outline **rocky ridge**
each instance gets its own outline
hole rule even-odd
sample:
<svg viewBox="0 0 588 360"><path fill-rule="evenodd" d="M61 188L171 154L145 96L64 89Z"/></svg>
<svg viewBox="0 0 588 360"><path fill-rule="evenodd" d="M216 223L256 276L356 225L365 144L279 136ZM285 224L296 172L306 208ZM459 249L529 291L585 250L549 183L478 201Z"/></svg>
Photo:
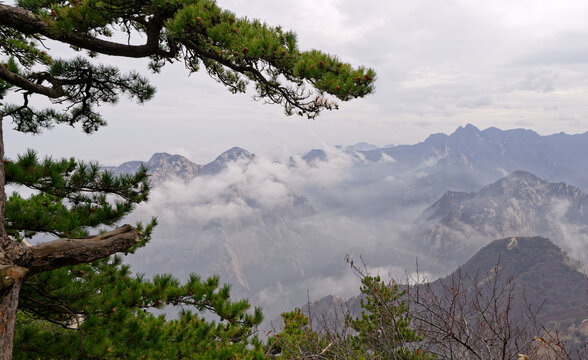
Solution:
<svg viewBox="0 0 588 360"><path fill-rule="evenodd" d="M517 171L473 193L457 192L448 192L424 211L419 221L418 231L411 236L416 241L422 240L422 245L441 260L465 258L478 247L493 239L511 236L533 236L538 235L551 238L567 250L572 252L583 261L587 261L586 243L588 239L588 202L588 196L578 188L565 183L551 183L525 171Z"/></svg>
<svg viewBox="0 0 588 360"><path fill-rule="evenodd" d="M228 163L241 160L244 161L252 161L256 156L239 147L234 147L220 154L216 159L209 163L204 165L199 165L194 163L185 157L180 155L174 155L163 152L153 154L151 158L147 161L132 161L126 162L118 166L103 167L116 175L133 173L139 170L141 165L147 166L150 177L153 184L158 184L166 180L174 178L188 181L198 176L216 175L226 168Z"/></svg>

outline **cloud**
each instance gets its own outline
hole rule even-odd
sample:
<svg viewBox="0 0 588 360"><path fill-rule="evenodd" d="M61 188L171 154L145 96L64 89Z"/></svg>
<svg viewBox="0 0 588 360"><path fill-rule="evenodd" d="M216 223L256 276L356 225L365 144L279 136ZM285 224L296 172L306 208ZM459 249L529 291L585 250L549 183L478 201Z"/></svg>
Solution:
<svg viewBox="0 0 588 360"><path fill-rule="evenodd" d="M588 26L583 16L588 10L588 4L582 1L568 0L555 4L549 1L521 2L505 1L371 1L368 5L351 0L308 1L274 0L247 1L223 0L218 4L239 14L297 31L301 49L322 49L354 64L374 67L379 74L376 93L363 99L342 104L339 112L326 113L315 122L283 117L280 106L263 106L246 95L230 96L222 86L207 78L205 71L189 76L181 64L168 67L152 79L158 90L156 98L141 107L127 102L101 108L110 125L95 136L88 137L62 126L39 137L22 136L6 129L6 151L11 156L29 147L60 156L70 156L72 147L83 159L98 159L106 163L141 158L155 152L181 148L183 154L194 154L205 160L234 145L272 156L285 147L295 152L322 145L347 144L363 141L381 144L418 142L429 133L450 131L466 123L473 123L480 127L499 126L507 129L529 123L540 133L565 131L571 134L588 130L586 94L588 87ZM146 68L146 63L101 56L96 60L120 65L124 69ZM156 131L157 142L144 142L144 138L153 138ZM546 108L558 108L557 112L544 112ZM65 46L58 51L69 51Z"/></svg>
<svg viewBox="0 0 588 360"><path fill-rule="evenodd" d="M437 71L427 67L422 67L413 70L407 74L406 80L402 81L399 85L400 89L424 88L457 82L463 75L458 71L453 71L449 70L443 71Z"/></svg>
<svg viewBox="0 0 588 360"><path fill-rule="evenodd" d="M298 156L277 162L258 154L252 161L233 162L218 175L197 177L188 182L173 178L154 188L149 202L140 206L126 222L158 216L160 224L156 229L151 244L127 259L135 271L152 275L159 272L170 272L183 279L193 271L205 276L220 273L221 281L233 283L235 296L249 298L254 304L263 306L270 320L282 311L305 303L308 289L313 299L331 294L346 297L358 293L357 280L342 259L347 254L364 257L371 267L385 267L396 274L402 269L413 267L416 260L425 258L419 250L404 242L402 236L422 210L422 204L396 206L387 196L406 184L406 174L397 174L398 178L394 183L378 178L362 158L336 148L324 147L328 160L309 165ZM388 161L373 166L393 166L396 162ZM239 286L246 283L249 289Z"/></svg>

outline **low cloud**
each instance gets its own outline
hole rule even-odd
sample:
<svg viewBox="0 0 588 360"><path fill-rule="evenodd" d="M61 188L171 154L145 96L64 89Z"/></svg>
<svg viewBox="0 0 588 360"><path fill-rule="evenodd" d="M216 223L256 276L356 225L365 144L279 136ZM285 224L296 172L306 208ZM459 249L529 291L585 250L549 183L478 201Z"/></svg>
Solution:
<svg viewBox="0 0 588 360"><path fill-rule="evenodd" d="M325 147L326 160L307 163L301 156L288 157L277 161L258 155L253 160L232 162L219 175L196 177L192 181L170 180L153 189L151 200L139 207L133 215L134 220L158 216L161 224L156 230L152 244L128 259L136 271L152 274L163 271L186 277L191 271L203 275L220 274L222 282L233 283L235 296L249 298L251 302L264 308L268 319L274 319L282 312L304 304L309 296L311 301L328 294L346 298L359 292L358 279L343 259L348 255L358 262L364 261L369 272L402 281L414 279L416 268L430 280L452 271L490 241L506 236L535 235L532 224L521 223L514 229L520 233L504 233L492 228L475 229L465 224L456 228L433 224L421 218L423 210L447 190L438 172L439 166L454 161L445 154L428 157L426 161L402 168L400 163L390 161L369 163L352 152ZM566 224L560 219L569 204L554 205L553 223L559 223L559 233L567 240L554 243L580 255L585 237L577 237L584 232L578 225ZM463 184L476 187L469 179ZM509 211L514 211L518 205L513 203Z"/></svg>
<svg viewBox="0 0 588 360"><path fill-rule="evenodd" d="M168 180L153 189L150 200L135 211L129 221L158 216L160 224L156 229L151 244L127 259L136 271L150 275L160 272L171 272L184 279L193 271L205 276L219 273L221 281L233 283L235 296L249 298L253 304L264 306L270 319L284 311L304 303L309 292L311 300L328 295L348 297L359 292L357 279L344 260L345 255L362 256L370 266L400 274L402 269L413 268L417 260L424 256L408 244L402 236L422 210L422 204L404 205L401 211L383 195L396 192L389 181L377 177L372 180L361 169L363 160L352 153L326 147L326 160L310 164L298 156L277 161L259 155L250 161L230 162L226 169L217 175L197 177L188 182L177 179ZM410 183L400 175L399 183Z"/></svg>

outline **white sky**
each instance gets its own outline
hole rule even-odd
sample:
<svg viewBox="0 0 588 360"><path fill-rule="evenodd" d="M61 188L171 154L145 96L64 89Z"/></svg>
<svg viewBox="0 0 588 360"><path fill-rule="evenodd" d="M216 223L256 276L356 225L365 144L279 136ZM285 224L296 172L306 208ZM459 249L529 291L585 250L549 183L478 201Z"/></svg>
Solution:
<svg viewBox="0 0 588 360"><path fill-rule="evenodd" d="M203 72L189 77L181 65L171 67L151 79L158 89L155 99L141 106L123 101L114 107L102 107L109 125L92 136L61 126L37 136L18 134L5 127L6 154L11 158L29 147L57 157L74 155L85 160L95 159L112 166L132 159L147 160L153 152L179 153L198 163L207 163L221 152L233 146L269 156L303 152L323 145L350 144L365 141L378 145L415 143L436 132L452 132L458 126L471 123L481 128L495 126L503 129L523 127L545 134L558 132L581 133L588 129L588 1L497 0L493 1L463 0L375 0L364 2L353 0L218 0L219 5L242 16L255 17L297 32L301 50L316 48L339 55L344 61L374 67L378 73L375 95L343 104L338 111L323 114L315 120L284 116L281 107L253 101L250 95L232 95ZM135 67L147 74L144 62L126 60L120 63L123 68ZM102 56L104 62L115 61Z"/></svg>

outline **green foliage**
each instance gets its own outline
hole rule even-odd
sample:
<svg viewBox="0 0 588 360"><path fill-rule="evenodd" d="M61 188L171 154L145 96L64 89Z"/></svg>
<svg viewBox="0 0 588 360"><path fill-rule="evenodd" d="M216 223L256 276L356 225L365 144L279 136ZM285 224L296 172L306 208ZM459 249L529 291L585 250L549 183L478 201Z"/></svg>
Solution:
<svg viewBox="0 0 588 360"><path fill-rule="evenodd" d="M10 57L6 63L5 64L1 64L0 66L4 66L10 71L14 73L18 73L19 71L18 65L13 57ZM0 101L4 97L7 92L12 86L12 84L8 82L1 79L0 80Z"/></svg>
<svg viewBox="0 0 588 360"><path fill-rule="evenodd" d="M262 319L261 311L257 308L253 314L248 314L249 304L245 301L231 301L228 285L220 288L218 278L213 277L204 281L193 274L184 285L170 275L159 275L148 281L141 276L133 276L127 266L122 264L120 256L113 258L39 274L28 281L21 294L20 314L15 337L15 359L70 359L89 358L112 359L214 359L261 358L262 350L261 344L251 336ZM156 316L150 311L170 305L195 309L200 313L211 312L208 318L183 309L176 320L166 320L163 315Z"/></svg>
<svg viewBox="0 0 588 360"><path fill-rule="evenodd" d="M22 0L17 2L18 9L27 11L28 21L13 22L0 20L0 52L20 65L20 72L10 71L26 81L17 82L22 91L23 103L5 105L0 114L13 119L18 131L35 133L59 123L73 125L81 122L84 131L93 132L106 123L95 108L102 103L115 103L122 92L142 102L152 97L155 91L144 78L135 73L120 75L118 69L111 66L95 65L89 59L101 54L135 58L142 57L151 59L149 67L155 73L168 63L182 61L190 72L198 71L203 66L211 77L221 83L234 93L246 91L248 82L254 83L255 98L282 105L288 115L295 113L313 118L323 110L337 109L336 99L345 101L372 93L376 76L374 70L363 67L354 68L336 57L317 50L303 52L298 49L296 35L277 26L271 26L256 19L240 18L231 12L221 9L213 0L159 0L137 1L103 0L50 1L42 0ZM71 60L54 59L43 50L42 41L48 38L70 45L75 50L87 50L88 57L79 56ZM62 106L36 109L29 105L29 98L35 94L46 96ZM130 37L139 36L146 40L144 45L131 45L111 40L117 34ZM0 72L0 78L8 82L9 74Z"/></svg>
<svg viewBox="0 0 588 360"><path fill-rule="evenodd" d="M273 358L280 359L308 359L312 358L331 359L354 359L358 360L387 359L422 360L434 358L419 348L420 336L410 328L410 318L406 304L402 299L405 294L399 290L397 284L385 284L379 277L360 274L362 280L361 293L366 297L360 302L363 310L361 317L355 320L348 313L344 323L336 322L330 322L324 319L318 330L314 330L310 321L299 309L289 313L282 314L284 325L282 331L268 339L268 355Z"/></svg>
<svg viewBox="0 0 588 360"><path fill-rule="evenodd" d="M5 63L10 65L10 62L19 63L27 69L31 68L34 64L50 65L52 61L46 51L39 48L39 43L37 38L28 36L18 31L18 30L7 27L0 27L0 47L3 51L3 54L9 58L9 62ZM18 73L17 68L9 66L9 70L15 73Z"/></svg>
<svg viewBox="0 0 588 360"><path fill-rule="evenodd" d="M367 276L362 277L361 293L366 296L361 301L362 313L360 319L354 319L347 315L346 321L357 334L351 340L363 353L376 354L378 359L427 359L427 355L421 354L418 346L407 346L422 340L415 331L410 328L410 319L406 302L402 299L406 292L399 290L397 283L387 284L382 281L379 276Z"/></svg>
<svg viewBox="0 0 588 360"><path fill-rule="evenodd" d="M15 5L0 4L0 101L10 90L22 96L22 101L14 104L0 103L0 119L11 118L19 132L38 133L57 124L80 125L85 132L94 132L107 123L96 109L103 104L114 104L125 94L141 103L153 97L155 91L146 78L135 72L123 75L115 66L96 64L94 58L101 54L128 58L149 58L149 69L157 74L167 63L183 62L190 73L197 71L203 66L210 75L233 93L246 91L250 81L258 99L282 105L288 115L295 113L313 118L323 111L337 108L336 101L362 97L374 91L375 71L363 67L353 68L336 57L316 50L300 52L294 33L254 20L239 18L229 11L223 10L212 0L18 0ZM194 275L183 285L168 274L148 280L132 275L119 256L30 276L22 287L15 347L15 358L151 358L155 359L188 358L211 359L262 358L262 346L252 335L263 317L258 308L251 315L247 301L231 301L228 287L219 288L218 279L201 280ZM9 185L26 187L34 193L26 197L15 191L6 201L5 225L9 234L20 241L37 236L81 237L101 231L117 223L139 203L148 199L149 187L146 168L131 176L115 177L95 164L68 160L39 160L34 152L30 151L15 161L5 161L6 180ZM218 318L213 321L183 310L175 321L148 312L167 305L191 308L199 312L208 310ZM72 59L57 59L47 52L44 43L53 40L69 46L79 54ZM133 252L148 242L155 220L145 226L137 226L141 240L127 252ZM40 96L53 103L45 109L31 106L33 96ZM143 44L135 45L134 38L140 38ZM128 41L116 42L123 35Z"/></svg>
<svg viewBox="0 0 588 360"><path fill-rule="evenodd" d="M214 277L204 280L193 274L183 285L171 275L158 275L150 280L132 273L119 255L89 263L61 268L29 277L21 289L15 340L14 357L18 359L70 359L89 358L112 359L150 359L191 358L206 359L261 358L262 346L253 336L263 317L259 308L249 313L250 306L247 301L231 301L229 286L220 287L218 278ZM147 200L150 191L147 170L143 167L134 175L114 176L95 163L88 164L71 159L54 160L49 158L40 161L35 151L29 151L14 161L6 160L5 165L7 184L24 187L34 192L27 198L15 191L6 202L6 227L8 232L19 240L45 234L63 237L80 237L117 223L139 203ZM148 225L137 224L140 241L126 252L134 252L149 241L156 222L154 218ZM168 321L163 315L157 316L151 311L167 308L169 313L175 307L181 311L177 318Z"/></svg>
<svg viewBox="0 0 588 360"><path fill-rule="evenodd" d="M46 78L58 79L60 91L67 95L67 101L72 104L65 112L50 108L38 110L28 105L28 97L25 97L25 105L6 105L2 111L3 115L12 117L17 131L33 133L39 133L42 129L52 127L54 123L73 125L80 122L84 131L89 133L95 131L100 127L106 125L105 121L95 109L103 103L115 104L119 99L119 94L128 94L131 98L135 98L141 103L152 98L155 92L155 88L148 84L148 80L134 71L122 76L116 67L103 65L95 66L84 58L78 57L71 60L56 60L50 65L47 73L28 73L24 75L39 82Z"/></svg>
<svg viewBox="0 0 588 360"><path fill-rule="evenodd" d="M113 176L109 171L102 171L97 163L76 162L73 158L56 161L50 158L39 161L37 154L30 149L26 154L19 156L16 161L5 161L6 184L24 186L36 192L28 198L24 198L16 191L6 200L5 225L8 233L19 238L29 238L40 233L46 233L62 237L80 237L88 235L87 229L103 225L112 225L130 212L136 204L148 199L149 189L147 169L143 168L133 175Z"/></svg>
<svg viewBox="0 0 588 360"><path fill-rule="evenodd" d="M274 334L270 331L267 343L268 355L269 358L285 359L303 359L321 353L322 349L328 347L328 339L313 330L308 317L298 308L293 311L282 314L283 328L281 332Z"/></svg>

